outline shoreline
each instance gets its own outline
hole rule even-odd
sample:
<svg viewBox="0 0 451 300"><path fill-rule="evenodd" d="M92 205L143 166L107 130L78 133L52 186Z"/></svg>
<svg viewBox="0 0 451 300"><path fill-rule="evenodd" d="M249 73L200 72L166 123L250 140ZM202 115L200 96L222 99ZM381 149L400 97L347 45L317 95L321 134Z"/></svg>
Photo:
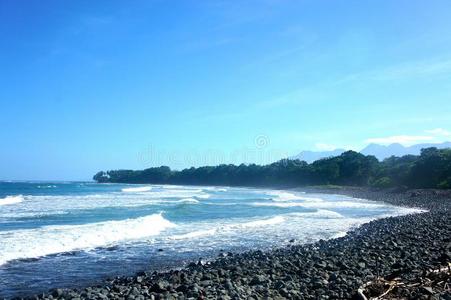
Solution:
<svg viewBox="0 0 451 300"><path fill-rule="evenodd" d="M451 262L451 219L449 212L451 204L451 191L435 190L411 190L407 191L385 190L372 190L364 188L343 188L309 187L290 190L331 194L339 194L403 206L422 208L430 211L417 214L379 219L365 224L348 232L346 236L310 244L285 246L265 252L253 250L238 254L228 254L204 264L191 263L186 268L164 272L142 272L130 277L121 277L105 282L99 286L80 289L55 289L45 294L29 298L48 299L146 299L150 298L161 299L243 299L262 299L266 298L281 299L348 299L358 296L357 290L365 283L380 277L390 278L394 276L406 280L414 280L426 274L428 269L436 269ZM430 291L421 287L414 290L398 291L409 298L418 297ZM431 292L437 294L443 292L438 289Z"/></svg>

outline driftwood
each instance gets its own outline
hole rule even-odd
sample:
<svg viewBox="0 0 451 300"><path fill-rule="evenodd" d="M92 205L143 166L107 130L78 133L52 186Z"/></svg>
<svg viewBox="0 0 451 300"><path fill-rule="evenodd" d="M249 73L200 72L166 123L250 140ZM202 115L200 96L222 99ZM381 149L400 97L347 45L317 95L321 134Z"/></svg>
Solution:
<svg viewBox="0 0 451 300"><path fill-rule="evenodd" d="M416 291L424 294L431 295L438 293L451 293L451 263L447 263L449 264L446 266L431 270L427 272L422 276L412 281L403 280L400 278L396 278L389 280L379 277L362 285L357 291L358 300L375 300L396 299L400 299L399 295L402 294L402 290L416 290Z"/></svg>

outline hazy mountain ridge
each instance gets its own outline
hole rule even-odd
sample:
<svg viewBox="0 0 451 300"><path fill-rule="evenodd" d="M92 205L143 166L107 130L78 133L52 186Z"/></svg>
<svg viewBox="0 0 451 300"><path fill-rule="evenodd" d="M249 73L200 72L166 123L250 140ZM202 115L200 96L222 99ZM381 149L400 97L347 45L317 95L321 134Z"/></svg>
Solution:
<svg viewBox="0 0 451 300"><path fill-rule="evenodd" d="M391 156L401 156L410 154L413 155L419 155L422 148L435 147L439 149L447 148L451 148L451 142L444 142L442 143L427 143L417 144L410 146L404 146L398 143L394 143L389 145L382 145L373 143L368 145L359 152L365 155L372 155L381 160L382 160ZM303 151L296 155L291 157L291 159L296 159L303 160L309 163L322 158L338 156L347 150L343 149L336 149L331 151Z"/></svg>
<svg viewBox="0 0 451 300"><path fill-rule="evenodd" d="M309 163L311 163L319 159L324 158L332 157L341 155L341 154L347 150L344 149L339 148L341 149L337 149L330 151L303 151L296 155L290 158L293 159L297 159L305 161Z"/></svg>

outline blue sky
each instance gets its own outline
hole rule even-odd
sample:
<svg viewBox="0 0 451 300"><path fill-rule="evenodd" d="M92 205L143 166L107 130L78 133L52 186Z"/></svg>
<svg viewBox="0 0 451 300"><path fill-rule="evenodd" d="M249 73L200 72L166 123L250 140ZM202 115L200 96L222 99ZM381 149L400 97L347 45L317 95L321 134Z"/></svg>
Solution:
<svg viewBox="0 0 451 300"><path fill-rule="evenodd" d="M175 168L206 164L251 162L264 163L305 150L319 150L343 147L358 150L370 142L411 144L422 142L439 142L451 139L451 3L447 1L361 1L281 0L235 1L12 1L0 1L0 99L1 103L0 134L0 180L46 179L77 180L90 179L93 173L100 169L143 168L158 165L169 165Z"/></svg>

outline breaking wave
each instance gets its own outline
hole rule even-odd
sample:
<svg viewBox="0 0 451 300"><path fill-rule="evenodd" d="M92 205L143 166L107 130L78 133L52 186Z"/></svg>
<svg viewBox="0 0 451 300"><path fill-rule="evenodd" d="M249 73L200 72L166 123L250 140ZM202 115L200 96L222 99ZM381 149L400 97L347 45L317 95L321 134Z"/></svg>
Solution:
<svg viewBox="0 0 451 300"><path fill-rule="evenodd" d="M199 201L193 198L186 198L176 201L178 203L183 203L194 204L198 204L199 202Z"/></svg>
<svg viewBox="0 0 451 300"><path fill-rule="evenodd" d="M24 201L24 197L21 195L17 195L15 196L8 196L4 198L0 199L0 206L5 205L17 204L20 203Z"/></svg>
<svg viewBox="0 0 451 300"><path fill-rule="evenodd" d="M324 200L320 198L308 197L307 197L288 192L284 191L279 191L275 190L277 191L269 191L265 193L270 196L271 196L273 201L281 201L279 202L291 201L300 200L308 202L320 202Z"/></svg>
<svg viewBox="0 0 451 300"><path fill-rule="evenodd" d="M108 246L123 242L137 240L148 237L157 235L164 230L176 226L161 215L163 214L153 214L148 216L132 219L128 219L120 221L112 221L93 223L82 225L56 225L48 226L32 229L27 229L12 231L6 231L0 232L0 265L12 260L19 259L36 258L52 254L91 249L104 246Z"/></svg>
<svg viewBox="0 0 451 300"><path fill-rule="evenodd" d="M140 187L124 188L123 187L122 192L130 192L128 193L142 192L151 191L152 189L152 187L148 186L144 186L146 187Z"/></svg>

